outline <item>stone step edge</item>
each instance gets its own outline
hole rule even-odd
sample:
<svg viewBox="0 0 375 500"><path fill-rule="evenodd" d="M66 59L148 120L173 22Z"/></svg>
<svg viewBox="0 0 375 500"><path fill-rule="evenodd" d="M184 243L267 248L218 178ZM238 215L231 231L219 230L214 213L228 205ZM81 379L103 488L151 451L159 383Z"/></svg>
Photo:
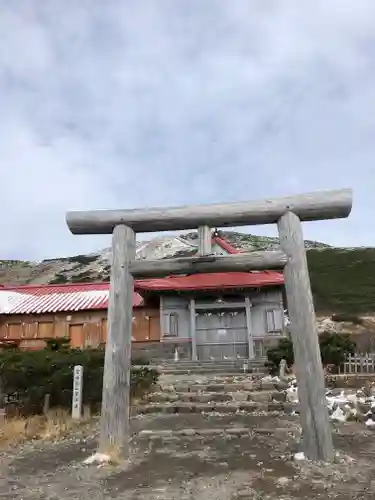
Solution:
<svg viewBox="0 0 375 500"><path fill-rule="evenodd" d="M196 384L196 383L180 382L177 384L172 384L164 383L156 385L157 392L169 393L182 392L186 393L187 392L194 393L200 391L204 391L213 393L222 392L226 392L247 391L251 392L270 391L277 391L276 387L270 388L270 383L268 383L262 387L261 383L255 382L254 387L249 388L247 382L229 383L225 384L219 383Z"/></svg>
<svg viewBox="0 0 375 500"><path fill-rule="evenodd" d="M245 427L227 427L225 428L212 428L200 429L186 428L179 430L151 430L145 429L140 431L138 434L138 439L147 439L151 440L162 439L178 439L182 437L199 437L225 435L232 436L272 435L276 437L285 438L292 435L293 436L302 434L300 429L280 428L259 428L253 427L249 428Z"/></svg>
<svg viewBox="0 0 375 500"><path fill-rule="evenodd" d="M285 402L286 394L281 391L276 390L251 391L241 389L243 390L231 391L161 391L156 391L148 394L147 401L151 402L168 403L166 402L180 403L178 402L192 403L191 399L202 397L206 398L227 397L228 399L219 400L215 401L215 399L205 401L204 403L226 402L243 402L266 403L274 401L277 402ZM262 401L255 399L260 397L270 399ZM284 401L276 399L281 396L284 397ZM154 398L161 398L160 401L153 401Z"/></svg>
<svg viewBox="0 0 375 500"><path fill-rule="evenodd" d="M247 401L243 402L238 402L235 401L231 402L193 403L188 402L158 403L149 403L139 405L136 410L138 414L157 413L188 413L211 412L233 413L239 411L266 412L278 411L284 413L285 411L292 412L299 408L296 404L285 402L278 402L260 403Z"/></svg>
<svg viewBox="0 0 375 500"><path fill-rule="evenodd" d="M244 373L240 370L234 369L231 371L217 370L206 368L207 369L191 370L186 369L178 370L163 370L161 371L157 370L159 375L180 375L178 376L185 375L219 375L222 377L229 377L237 375L252 376L256 375L260 375L265 376L268 372L264 369L256 369L253 371Z"/></svg>

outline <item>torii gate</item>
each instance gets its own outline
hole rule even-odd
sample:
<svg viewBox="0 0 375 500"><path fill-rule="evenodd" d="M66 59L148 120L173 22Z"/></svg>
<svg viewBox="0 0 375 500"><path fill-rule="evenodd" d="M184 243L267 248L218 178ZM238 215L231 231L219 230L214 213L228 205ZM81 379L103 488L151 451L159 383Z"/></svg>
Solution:
<svg viewBox="0 0 375 500"><path fill-rule="evenodd" d="M129 455L129 402L131 353L133 278L162 277L168 275L217 272L234 272L267 269L283 269L298 382L303 449L306 457L312 460L331 460L334 455L331 432L326 404L324 376L315 324L315 316L301 222L349 217L352 206L352 190L325 191L296 196L258 201L163 208L80 211L67 212L66 220L72 234L112 234L112 260L108 314L109 328L105 354L99 452L109 455L119 453L126 459ZM209 227L230 227L266 224L277 223L280 240L281 251L253 252L227 256L206 255ZM198 229L200 237L201 256L150 261L135 261L136 233Z"/></svg>

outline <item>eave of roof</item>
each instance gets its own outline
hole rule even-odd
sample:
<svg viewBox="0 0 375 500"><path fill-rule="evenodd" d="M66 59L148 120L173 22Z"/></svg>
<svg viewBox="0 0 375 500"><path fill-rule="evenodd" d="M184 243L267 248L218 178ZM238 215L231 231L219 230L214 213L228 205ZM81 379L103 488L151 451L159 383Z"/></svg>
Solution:
<svg viewBox="0 0 375 500"><path fill-rule="evenodd" d="M5 314L36 314L49 313L108 309L109 287L109 283L104 283L65 284L57 285L31 285L4 287L0 288L0 313ZM133 299L133 307L139 307L143 305L143 298L136 292L134 292Z"/></svg>

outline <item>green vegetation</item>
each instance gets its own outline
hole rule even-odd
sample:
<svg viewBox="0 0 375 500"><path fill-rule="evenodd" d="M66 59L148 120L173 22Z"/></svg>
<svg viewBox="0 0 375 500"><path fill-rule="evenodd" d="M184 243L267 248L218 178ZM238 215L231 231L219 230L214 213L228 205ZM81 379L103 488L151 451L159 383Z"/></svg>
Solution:
<svg viewBox="0 0 375 500"><path fill-rule="evenodd" d="M60 273L57 273L54 278L49 281L49 284L64 284L69 282L69 281L68 277L64 274Z"/></svg>
<svg viewBox="0 0 375 500"><path fill-rule="evenodd" d="M338 367L344 363L349 354L354 354L355 350L355 344L348 335L340 334L341 335L324 332L319 337L319 342L323 366L333 366L336 373L338 368ZM268 349L266 366L273 375L278 373L279 366L282 359L286 360L288 367L292 366L294 362L294 358L293 345L291 340L287 338L281 339L276 347Z"/></svg>
<svg viewBox="0 0 375 500"><path fill-rule="evenodd" d="M278 373L280 362L283 359L285 359L288 367L292 366L294 362L294 355L292 341L288 338L282 338L279 342L275 347L267 349L267 360L266 365L272 375L274 375Z"/></svg>
<svg viewBox="0 0 375 500"><path fill-rule="evenodd" d="M77 256L70 257L68 258L69 262L73 263L77 263L81 265L88 265L94 262L98 259L98 256L96 255L75 255Z"/></svg>
<svg viewBox="0 0 375 500"><path fill-rule="evenodd" d="M375 312L375 248L342 249L328 248L323 250L309 250L307 254L312 288L316 309L319 313L337 313L341 312L357 314Z"/></svg>
<svg viewBox="0 0 375 500"><path fill-rule="evenodd" d="M349 354L354 354L356 346L354 342L350 339L349 335L340 335L325 332L319 336L319 341L322 360L325 366L331 365L337 368L344 363Z"/></svg>
<svg viewBox="0 0 375 500"><path fill-rule="evenodd" d="M305 241L314 301L317 312L323 314L342 313L361 314L375 312L375 248L355 248L351 249L339 248L334 248L319 242ZM278 238L273 238L227 231L221 231L220 235L240 250L260 250L273 249L279 246Z"/></svg>
<svg viewBox="0 0 375 500"><path fill-rule="evenodd" d="M70 348L70 339L65 337L61 337L63 338L54 338L46 339L45 341L46 345L45 349L52 351L56 351Z"/></svg>
<svg viewBox="0 0 375 500"><path fill-rule="evenodd" d="M96 281L93 277L92 272L90 271L84 271L80 273L75 275L73 275L71 276L70 281L73 283L89 283L95 281Z"/></svg>
<svg viewBox="0 0 375 500"><path fill-rule="evenodd" d="M78 365L84 366L83 403L94 407L101 402L104 358L104 351L100 349L91 350L51 349L50 345L48 349L36 351L6 350L0 353L0 377L3 394L10 396L16 394L18 411L24 415L41 413L45 395L49 393L51 406L71 409L73 380L73 366ZM157 380L157 372L146 367L138 368L133 366L131 376L131 395L137 397L148 391Z"/></svg>
<svg viewBox="0 0 375 500"><path fill-rule="evenodd" d="M277 237L259 236L251 234L247 234L239 232L225 231L218 231L219 236L220 236L224 239L230 243L236 248L242 250L246 248L253 250L268 250L279 247L279 240ZM305 247L308 249L315 248L317 249L330 248L329 245L320 242L305 240Z"/></svg>

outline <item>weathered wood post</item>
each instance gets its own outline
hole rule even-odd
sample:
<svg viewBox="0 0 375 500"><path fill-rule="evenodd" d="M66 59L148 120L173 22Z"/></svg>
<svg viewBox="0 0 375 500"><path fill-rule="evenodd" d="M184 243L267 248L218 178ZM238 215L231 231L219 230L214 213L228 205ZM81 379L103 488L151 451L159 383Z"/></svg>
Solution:
<svg viewBox="0 0 375 500"><path fill-rule="evenodd" d="M108 333L105 352L105 360L104 369L99 452L110 457L121 456L126 459L129 455L129 437L130 433L129 424L130 399L131 353L132 312L133 302L133 278L129 271L129 263L135 259L136 237L132 229L124 225L118 225L113 229L112 248L112 261L108 310Z"/></svg>
<svg viewBox="0 0 375 500"><path fill-rule="evenodd" d="M312 460L329 460L333 458L334 454L331 431L326 403L324 375L317 332L315 322L315 315L301 222L298 216L288 210L278 221L278 226L281 248L288 257L288 261L284 269L285 285L295 359L297 373L299 402L302 431L302 446L306 457Z"/></svg>
<svg viewBox="0 0 375 500"><path fill-rule="evenodd" d="M210 255L212 252L212 240L211 229L208 225L198 226L198 251L199 255L203 256L204 255Z"/></svg>

